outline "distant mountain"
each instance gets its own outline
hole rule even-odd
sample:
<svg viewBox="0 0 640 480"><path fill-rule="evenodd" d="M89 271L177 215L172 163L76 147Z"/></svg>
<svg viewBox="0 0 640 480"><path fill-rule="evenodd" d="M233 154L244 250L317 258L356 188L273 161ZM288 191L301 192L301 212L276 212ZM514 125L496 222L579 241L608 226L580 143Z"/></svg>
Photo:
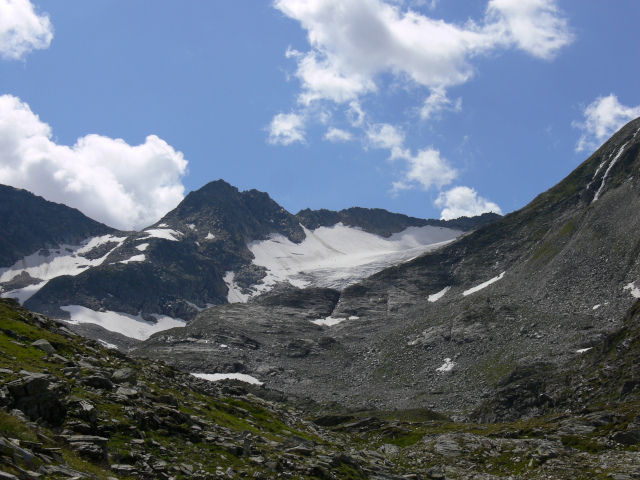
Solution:
<svg viewBox="0 0 640 480"><path fill-rule="evenodd" d="M87 217L79 211L61 204L51 202L24 190L4 185L0 185L0 260L0 268L10 267L23 258L42 249L54 249L64 245L77 245L86 239L116 233L116 230Z"/></svg>
<svg viewBox="0 0 640 480"><path fill-rule="evenodd" d="M444 227L463 231L467 231L493 222L500 218L500 215L493 213L487 213L474 217L462 217L452 220L427 220L389 212L382 209L370 209L358 207L354 207L337 212L324 209L316 210L307 209L299 211L296 215L302 225L309 229L314 230L320 227L330 227L340 223L349 227L356 227L368 232L387 238L410 227L420 227L429 226Z"/></svg>
<svg viewBox="0 0 640 480"><path fill-rule="evenodd" d="M500 415L536 414L564 401L553 397L553 386L549 386L549 403L542 398L512 413L506 396L501 404L499 386L522 385L520 372L543 371L549 376L578 362L587 347L607 351L603 343L622 327L627 311L640 295L640 118L625 126L565 179L523 208L444 246L377 273L341 290L286 292L276 299L264 299L245 305L220 306L200 313L186 328L157 333L142 346L139 354L159 356L192 371L215 371L231 364L283 391L353 406L396 408L430 407L450 412L469 413L491 397ZM336 215L305 216L333 223ZM529 398L535 398L535 383Z"/></svg>
<svg viewBox="0 0 640 480"><path fill-rule="evenodd" d="M428 222L380 210L350 209L349 227L340 221L307 227L264 193L253 190L243 192L219 179L189 194L180 204L155 224L139 232L119 232L91 221L76 211L62 206L18 215L10 220L14 230L29 233L43 227L32 243L25 242L10 269L0 275L1 295L18 299L30 309L58 318L64 318L83 325L75 327L78 332L125 346L131 343L120 335L140 340L157 331L184 324L205 308L229 302L244 302L264 294L272 295L299 287L329 287L341 289L389 266L404 262L457 237L463 231L439 226L426 226ZM5 201L4 207L10 212L20 210ZM33 203L39 198L22 191ZM42 248L59 244L60 248L49 251ZM385 238L374 232L385 232Z"/></svg>

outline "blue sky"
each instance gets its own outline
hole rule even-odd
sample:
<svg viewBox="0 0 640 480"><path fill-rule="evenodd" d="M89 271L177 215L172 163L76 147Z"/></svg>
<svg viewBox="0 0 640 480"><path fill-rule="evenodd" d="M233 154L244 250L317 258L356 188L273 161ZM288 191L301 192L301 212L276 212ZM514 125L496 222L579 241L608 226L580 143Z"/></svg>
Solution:
<svg viewBox="0 0 640 480"><path fill-rule="evenodd" d="M190 192L219 177L240 188L264 190L291 213L307 207L337 210L354 206L381 208L423 218L446 218L492 210L507 213L520 208L562 179L623 124L640 115L639 1L631 0L601 1L589 0L283 0L271 1L227 0L183 2L159 0L118 1L114 0L0 0L0 182L27 189L52 200L74 206L93 218L119 228L138 229L155 222Z"/></svg>

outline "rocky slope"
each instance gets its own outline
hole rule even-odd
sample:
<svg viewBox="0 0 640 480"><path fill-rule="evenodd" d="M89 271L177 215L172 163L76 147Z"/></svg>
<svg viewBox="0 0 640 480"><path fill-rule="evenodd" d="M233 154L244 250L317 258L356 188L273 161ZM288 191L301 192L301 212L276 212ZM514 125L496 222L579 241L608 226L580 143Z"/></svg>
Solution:
<svg viewBox="0 0 640 480"><path fill-rule="evenodd" d="M626 312L640 294L640 241L636 233L640 228L640 118L624 127L561 183L534 199L528 206L490 225L461 237L452 244L411 261L383 271L340 292L284 294L275 304L258 301L250 305L221 306L201 313L186 329L166 331L153 337L139 350L142 354L164 358L191 371L211 371L233 365L284 391L359 407L394 408L431 407L464 417L495 392L501 378L516 368L533 368L542 363L558 368L580 357L580 351L598 344L620 327Z"/></svg>
<svg viewBox="0 0 640 480"><path fill-rule="evenodd" d="M0 300L0 479L109 479L120 478L165 479L257 478L417 480L422 479L527 479L559 478L628 480L640 474L639 392L609 392L608 402L590 408L502 424L457 423L429 409L349 411L329 404L319 405L266 389L232 381L207 382L160 362L130 357L77 336L60 324L32 313L7 300ZM331 296L326 292L317 292L316 305L320 309ZM636 312L628 318L637 323Z"/></svg>

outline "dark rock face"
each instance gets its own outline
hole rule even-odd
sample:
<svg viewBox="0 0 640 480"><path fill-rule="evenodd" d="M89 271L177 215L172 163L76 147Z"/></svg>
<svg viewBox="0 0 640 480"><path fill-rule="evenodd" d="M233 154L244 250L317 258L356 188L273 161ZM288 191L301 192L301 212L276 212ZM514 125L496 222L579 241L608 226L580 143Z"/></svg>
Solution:
<svg viewBox="0 0 640 480"><path fill-rule="evenodd" d="M501 217L494 213L486 213L473 218L463 217L453 220L427 220L389 212L382 209L370 209L358 207L354 207L337 212L323 209L313 211L309 209L302 210L295 215L303 226L312 230L321 227L330 227L342 222L346 226L357 227L367 232L376 234L387 238L410 227L437 226L466 231L492 223Z"/></svg>
<svg viewBox="0 0 640 480"><path fill-rule="evenodd" d="M86 238L110 234L118 231L105 225L90 219L77 210L63 205L47 201L42 198L24 190L18 189L8 186L0 185L0 239L0 268L12 266L19 260L44 248L51 248L64 244L77 245Z"/></svg>

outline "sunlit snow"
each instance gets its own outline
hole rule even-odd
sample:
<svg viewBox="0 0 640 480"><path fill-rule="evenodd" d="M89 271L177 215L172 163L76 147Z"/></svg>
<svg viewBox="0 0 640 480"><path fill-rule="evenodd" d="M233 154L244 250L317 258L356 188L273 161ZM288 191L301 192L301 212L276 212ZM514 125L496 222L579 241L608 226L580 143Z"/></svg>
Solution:
<svg viewBox="0 0 640 480"><path fill-rule="evenodd" d="M318 325L331 326L336 325L347 320L346 318L337 318L327 317L323 319L311 320L311 323Z"/></svg>
<svg viewBox="0 0 640 480"><path fill-rule="evenodd" d="M33 278L37 278L43 280L38 284L7 292L3 292L1 296L7 298L17 298L21 304L26 301L51 279L63 275L77 275L90 267L94 267L102 264L108 255L123 243L126 237L115 237L110 235L87 239L79 245L62 245L47 251L41 250L20 260L10 268L0 269L0 283L8 282L25 271ZM100 258L96 259L89 259L81 255L99 246L113 241L117 245Z"/></svg>
<svg viewBox="0 0 640 480"><path fill-rule="evenodd" d="M228 288L227 302L232 303L246 303L250 296L242 293L239 288L235 283L234 279L236 274L232 271L228 271L223 278L223 281L227 284Z"/></svg>
<svg viewBox="0 0 640 480"><path fill-rule="evenodd" d="M228 379L233 379L256 385L261 385L264 384L254 377L249 375L238 373L216 374L190 373L195 377L210 381L218 381Z"/></svg>
<svg viewBox="0 0 640 480"><path fill-rule="evenodd" d="M140 313L136 316L118 312L97 312L82 306L74 305L60 307L61 309L70 313L71 317L67 322L73 324L89 323L98 325L107 330L140 340L147 340L152 334L175 327L183 327L187 324L184 320L171 318L167 316L151 314L158 322L149 322L143 319Z"/></svg>
<svg viewBox="0 0 640 480"><path fill-rule="evenodd" d="M429 295L428 300L430 302L435 302L441 298L449 291L451 287L449 285L439 292L435 294Z"/></svg>
<svg viewBox="0 0 640 480"><path fill-rule="evenodd" d="M160 229L152 229L146 230L142 232L149 236L144 238L155 238L164 239L172 241L178 241L180 236L184 234L175 230L170 229L166 228L162 228Z"/></svg>
<svg viewBox="0 0 640 480"><path fill-rule="evenodd" d="M145 261L146 258L144 254L140 254L142 255L136 255L126 260L121 261L118 263L128 264L126 263L135 262L140 262Z"/></svg>
<svg viewBox="0 0 640 480"><path fill-rule="evenodd" d="M267 268L267 276L263 279L264 285L257 286L256 291L265 291L278 282L288 282L297 287L317 286L342 289L390 266L400 264L421 254L449 243L463 232L439 227L411 227L388 238L365 232L360 229L347 227L340 223L332 227L320 227L313 232L303 227L306 236L305 240L298 245L281 235L272 235L268 240L252 242L249 247L254 256L253 264Z"/></svg>
<svg viewBox="0 0 640 480"><path fill-rule="evenodd" d="M594 347L588 347L590 348L585 348L577 350L576 353L580 353L578 354L584 353L592 349Z"/></svg>
<svg viewBox="0 0 640 480"><path fill-rule="evenodd" d="M149 243L142 243L144 244L136 245L138 246L134 247L140 251L145 251L149 245Z"/></svg>
<svg viewBox="0 0 640 480"><path fill-rule="evenodd" d="M629 290L632 296L636 298L640 298L640 288L636 287L634 282L632 282L623 288L623 290Z"/></svg>
<svg viewBox="0 0 640 480"><path fill-rule="evenodd" d="M463 292L463 296L466 296L477 292L481 290L503 278L506 272L502 272L499 276L493 278L477 286Z"/></svg>
<svg viewBox="0 0 640 480"><path fill-rule="evenodd" d="M208 240L215 239L215 235L214 235L210 232L208 232L207 236L204 238Z"/></svg>
<svg viewBox="0 0 640 480"><path fill-rule="evenodd" d="M446 372L450 371L454 368L455 364L452 360L451 358L445 358L444 360L444 364L440 367L435 370L438 372Z"/></svg>

